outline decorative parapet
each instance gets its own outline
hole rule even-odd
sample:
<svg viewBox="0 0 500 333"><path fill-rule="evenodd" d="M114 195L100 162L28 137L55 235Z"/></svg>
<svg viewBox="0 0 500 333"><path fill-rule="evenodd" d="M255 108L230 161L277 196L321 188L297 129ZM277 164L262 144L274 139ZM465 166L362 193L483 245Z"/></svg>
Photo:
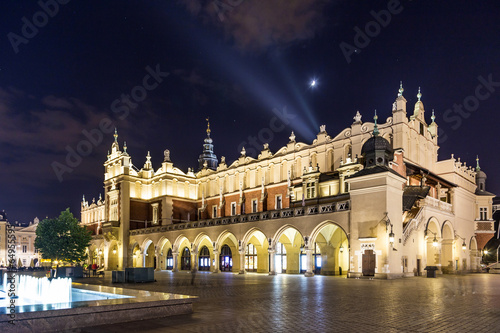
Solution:
<svg viewBox="0 0 500 333"><path fill-rule="evenodd" d="M453 208L452 204L427 196L424 200L420 200L417 205L420 207L425 207L425 206L434 208L448 213L453 214Z"/></svg>
<svg viewBox="0 0 500 333"><path fill-rule="evenodd" d="M489 233L494 232L494 221L475 221L475 232L478 233Z"/></svg>

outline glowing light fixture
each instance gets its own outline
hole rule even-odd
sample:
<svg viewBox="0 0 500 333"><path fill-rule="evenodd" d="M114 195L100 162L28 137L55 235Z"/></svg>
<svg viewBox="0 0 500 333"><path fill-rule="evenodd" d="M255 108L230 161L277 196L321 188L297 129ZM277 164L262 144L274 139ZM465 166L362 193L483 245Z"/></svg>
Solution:
<svg viewBox="0 0 500 333"><path fill-rule="evenodd" d="M342 254L344 250L344 249L342 245L341 244L339 250Z"/></svg>
<svg viewBox="0 0 500 333"><path fill-rule="evenodd" d="M112 252L114 253L112 254L116 254L117 251L115 247Z"/></svg>
<svg viewBox="0 0 500 333"><path fill-rule="evenodd" d="M486 255L488 254L488 251L487 250L483 250L483 254Z"/></svg>
<svg viewBox="0 0 500 333"><path fill-rule="evenodd" d="M464 250L466 250L466 245L465 241L463 241L462 248Z"/></svg>
<svg viewBox="0 0 500 333"><path fill-rule="evenodd" d="M433 243L432 243L434 247L437 247L438 245L438 241L436 237L436 235L434 235Z"/></svg>

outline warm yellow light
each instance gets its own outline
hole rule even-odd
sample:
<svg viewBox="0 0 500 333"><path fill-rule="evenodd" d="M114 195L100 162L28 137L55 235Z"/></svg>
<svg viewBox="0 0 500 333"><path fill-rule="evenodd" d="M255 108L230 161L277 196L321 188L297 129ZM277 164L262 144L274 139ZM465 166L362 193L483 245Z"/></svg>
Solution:
<svg viewBox="0 0 500 333"><path fill-rule="evenodd" d="M433 246L436 247L438 246L438 241L435 235L433 241Z"/></svg>
<svg viewBox="0 0 500 333"><path fill-rule="evenodd" d="M113 254L116 254L117 250L115 249L113 249Z"/></svg>

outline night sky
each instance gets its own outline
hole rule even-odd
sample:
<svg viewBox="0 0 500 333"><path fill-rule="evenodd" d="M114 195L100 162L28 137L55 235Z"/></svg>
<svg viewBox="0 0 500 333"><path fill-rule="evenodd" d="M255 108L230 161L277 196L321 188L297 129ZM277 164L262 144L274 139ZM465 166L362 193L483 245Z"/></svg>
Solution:
<svg viewBox="0 0 500 333"><path fill-rule="evenodd" d="M375 108L382 123L389 117L401 80L404 85L408 114L412 114L417 92L420 86L428 124L434 108L440 131L439 159L448 159L452 153L474 167L479 154L482 169L488 174L487 191L500 193L500 176L495 176L500 157L496 150L500 102L500 4L493 0L469 1L407 1L243 0L60 1L49 0L35 1L5 0L0 2L0 159L1 174L0 209L5 209L10 221L28 222L34 218L55 217L68 206L78 216L83 193L89 200L103 192L103 162L114 138L108 129L117 127L121 147L125 139L134 165L141 169L149 149L154 168L160 167L164 149L170 149L173 163L186 172L188 167L196 168L206 129L205 118L209 115L216 155L232 163L244 144L248 155L257 156L255 147L267 141L273 153L287 143L292 129L299 140L310 144L323 123L332 138L351 124L357 109L363 116L362 121L372 121ZM88 156L67 162L68 149L73 151L79 148ZM95 144L85 145L86 133L92 133ZM103 139L97 133L100 125L106 125ZM308 86L313 78L318 81L314 90ZM59 166L59 177L53 167Z"/></svg>

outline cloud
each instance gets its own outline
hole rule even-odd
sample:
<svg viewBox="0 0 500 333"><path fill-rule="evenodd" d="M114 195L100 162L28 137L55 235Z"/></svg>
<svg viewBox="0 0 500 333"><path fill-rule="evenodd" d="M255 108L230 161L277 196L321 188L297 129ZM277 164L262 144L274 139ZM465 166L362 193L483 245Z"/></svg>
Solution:
<svg viewBox="0 0 500 333"><path fill-rule="evenodd" d="M327 4L333 2L326 0L270 0L266 1L258 0L179 0L191 14L202 19L204 23L218 26L224 31L225 35L234 41L241 50L259 53L270 49L283 48L297 42L313 38L324 26L325 20L323 13Z"/></svg>

